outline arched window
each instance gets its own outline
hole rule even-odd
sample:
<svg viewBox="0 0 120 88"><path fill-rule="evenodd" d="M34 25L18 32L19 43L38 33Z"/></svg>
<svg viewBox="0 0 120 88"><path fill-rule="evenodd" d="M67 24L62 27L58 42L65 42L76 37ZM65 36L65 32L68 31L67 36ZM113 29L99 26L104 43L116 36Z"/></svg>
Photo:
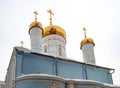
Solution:
<svg viewBox="0 0 120 88"><path fill-rule="evenodd" d="M62 54L62 52L61 45L58 45L58 49L59 51L58 50L60 57Z"/></svg>
<svg viewBox="0 0 120 88"><path fill-rule="evenodd" d="M47 46L44 46L44 53L47 53Z"/></svg>

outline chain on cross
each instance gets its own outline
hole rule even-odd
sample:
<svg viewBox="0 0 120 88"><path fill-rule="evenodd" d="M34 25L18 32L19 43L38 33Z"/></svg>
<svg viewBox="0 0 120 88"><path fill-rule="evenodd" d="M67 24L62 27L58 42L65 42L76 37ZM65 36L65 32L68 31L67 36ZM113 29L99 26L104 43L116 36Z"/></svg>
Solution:
<svg viewBox="0 0 120 88"><path fill-rule="evenodd" d="M38 13L37 11L32 12L35 14L35 23L37 21L37 17Z"/></svg>
<svg viewBox="0 0 120 88"><path fill-rule="evenodd" d="M50 10L46 11L50 14L50 25L52 25L52 15L54 15L52 11L53 10Z"/></svg>
<svg viewBox="0 0 120 88"><path fill-rule="evenodd" d="M84 32L84 37L87 38L86 31L87 31L85 27L83 28Z"/></svg>

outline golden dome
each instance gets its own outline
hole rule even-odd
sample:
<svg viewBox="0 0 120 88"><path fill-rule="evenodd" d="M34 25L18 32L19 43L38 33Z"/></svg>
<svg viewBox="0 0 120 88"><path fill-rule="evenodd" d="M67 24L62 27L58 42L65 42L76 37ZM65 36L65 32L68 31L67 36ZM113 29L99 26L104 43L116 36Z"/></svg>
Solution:
<svg viewBox="0 0 120 88"><path fill-rule="evenodd" d="M91 38L87 38L81 41L81 47L86 44L92 43L91 44L95 45L94 42L95 41Z"/></svg>
<svg viewBox="0 0 120 88"><path fill-rule="evenodd" d="M43 31L44 31L43 36L44 37L48 35L50 35L54 34L62 36L64 38L66 38L66 33L63 28L59 27L60 26L51 25L46 27L45 27Z"/></svg>
<svg viewBox="0 0 120 88"><path fill-rule="evenodd" d="M30 34L30 30L34 27L37 27L43 29L43 27L41 23L36 21L34 22L32 22L29 27L29 32Z"/></svg>

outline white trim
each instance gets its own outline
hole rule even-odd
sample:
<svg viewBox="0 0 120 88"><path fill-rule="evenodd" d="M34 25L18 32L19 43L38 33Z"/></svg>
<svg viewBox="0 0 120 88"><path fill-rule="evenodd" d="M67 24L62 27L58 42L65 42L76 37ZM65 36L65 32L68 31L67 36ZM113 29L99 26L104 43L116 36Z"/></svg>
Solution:
<svg viewBox="0 0 120 88"><path fill-rule="evenodd" d="M46 79L53 80L60 81L64 83L70 84L73 83L71 84L84 85L94 85L103 87L107 87L110 88L108 87L113 88L120 88L120 86L112 85L113 84L108 84L96 81L90 80L76 79L63 78L58 76L51 75L45 74L26 74L28 75L23 75L16 78L15 81L18 82L16 81L21 81L25 79L36 78L37 78L38 81L39 78L42 79L48 80Z"/></svg>

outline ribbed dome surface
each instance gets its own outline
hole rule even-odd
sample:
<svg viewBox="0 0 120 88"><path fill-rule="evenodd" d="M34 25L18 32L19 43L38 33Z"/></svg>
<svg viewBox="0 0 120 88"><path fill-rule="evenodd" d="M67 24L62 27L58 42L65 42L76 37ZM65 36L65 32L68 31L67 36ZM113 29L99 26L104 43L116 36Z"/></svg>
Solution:
<svg viewBox="0 0 120 88"><path fill-rule="evenodd" d="M33 27L37 27L43 29L43 27L41 23L36 21L34 22L32 22L29 27L29 33L30 31Z"/></svg>
<svg viewBox="0 0 120 88"><path fill-rule="evenodd" d="M59 27L60 26L51 25L44 28L43 38L44 36L45 38L45 36L54 34L59 35L65 38L66 38L66 33L63 28Z"/></svg>
<svg viewBox="0 0 120 88"><path fill-rule="evenodd" d="M86 44L90 43L94 44L94 42L92 38L85 38L87 39L82 40L80 45L82 46Z"/></svg>

